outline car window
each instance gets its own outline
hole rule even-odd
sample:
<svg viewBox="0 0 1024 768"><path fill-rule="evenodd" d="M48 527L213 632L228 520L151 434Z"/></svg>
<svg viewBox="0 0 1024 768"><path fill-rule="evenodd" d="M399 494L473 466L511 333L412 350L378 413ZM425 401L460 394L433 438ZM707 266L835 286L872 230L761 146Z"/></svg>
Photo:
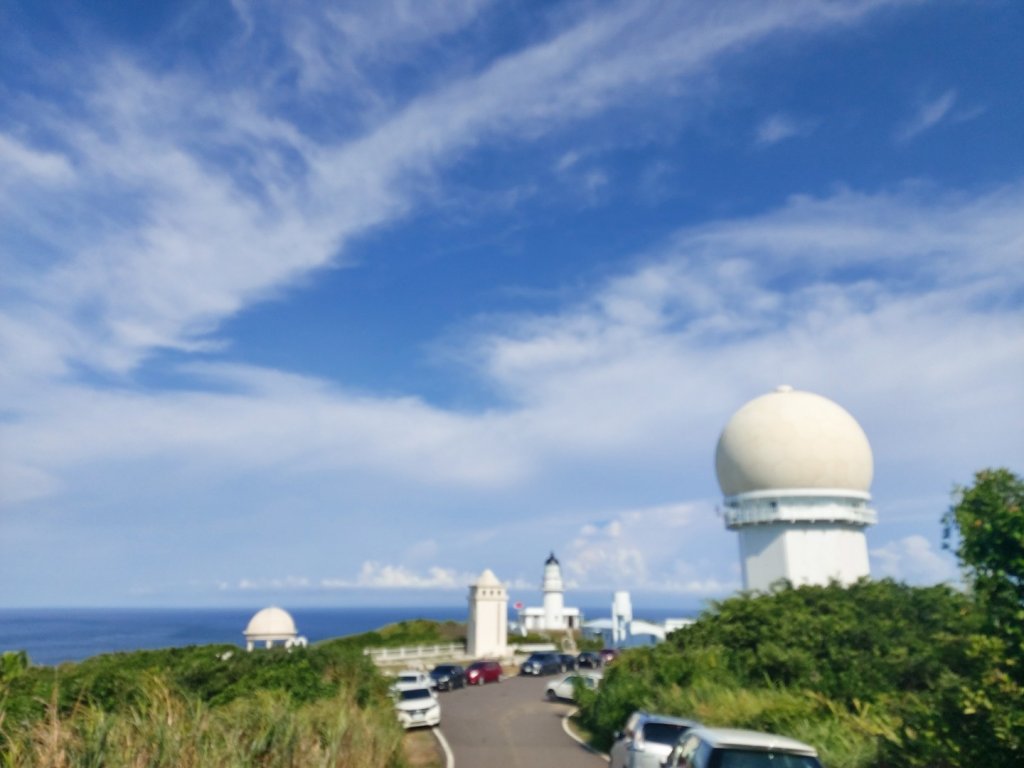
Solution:
<svg viewBox="0 0 1024 768"><path fill-rule="evenodd" d="M821 768L820 762L816 758L805 755L798 755L782 752L759 750L721 749L715 752L712 768Z"/></svg>
<svg viewBox="0 0 1024 768"><path fill-rule="evenodd" d="M655 722L649 722L644 725L642 734L645 741L653 742L671 746L675 744L679 738L690 727L685 725Z"/></svg>
<svg viewBox="0 0 1024 768"><path fill-rule="evenodd" d="M431 698L431 692L427 689L418 688L416 689L410 689L400 692L400 696L402 700L410 700Z"/></svg>

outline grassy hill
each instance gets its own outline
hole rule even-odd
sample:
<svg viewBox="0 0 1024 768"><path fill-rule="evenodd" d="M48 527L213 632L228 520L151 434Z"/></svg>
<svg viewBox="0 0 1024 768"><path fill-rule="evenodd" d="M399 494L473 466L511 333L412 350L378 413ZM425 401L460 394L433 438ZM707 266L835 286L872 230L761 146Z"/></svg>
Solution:
<svg viewBox="0 0 1024 768"><path fill-rule="evenodd" d="M363 647L448 642L464 631L459 624L416 620L391 625L373 632L322 642L310 648L260 650L249 654L234 645L212 645L100 655L82 662L54 667L31 667L23 654L6 654L0 669L0 765L5 766L193 766L329 766L367 768L402 765L402 732L396 723L386 681L362 653Z"/></svg>

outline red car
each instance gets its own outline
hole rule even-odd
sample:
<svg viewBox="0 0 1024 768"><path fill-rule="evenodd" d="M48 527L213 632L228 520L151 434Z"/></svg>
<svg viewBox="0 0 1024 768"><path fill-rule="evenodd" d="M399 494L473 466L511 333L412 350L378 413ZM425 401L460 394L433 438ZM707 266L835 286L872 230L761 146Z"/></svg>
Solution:
<svg viewBox="0 0 1024 768"><path fill-rule="evenodd" d="M489 682L500 682L503 673L500 664L495 661L477 661L470 665L466 670L466 680L469 685L482 685Z"/></svg>

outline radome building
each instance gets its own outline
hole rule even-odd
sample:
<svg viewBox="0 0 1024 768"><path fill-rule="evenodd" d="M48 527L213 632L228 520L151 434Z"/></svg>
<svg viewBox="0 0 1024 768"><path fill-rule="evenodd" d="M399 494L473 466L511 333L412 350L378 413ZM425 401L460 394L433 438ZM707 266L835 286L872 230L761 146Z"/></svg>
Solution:
<svg viewBox="0 0 1024 768"><path fill-rule="evenodd" d="M723 510L726 527L738 532L744 589L764 591L783 578L796 585L824 585L833 580L846 585L870 574L865 529L877 521L877 514L871 506L870 486L873 474L872 450L863 429L846 410L823 396L782 386L745 404L729 419L718 441L715 461L718 481L723 495Z"/></svg>

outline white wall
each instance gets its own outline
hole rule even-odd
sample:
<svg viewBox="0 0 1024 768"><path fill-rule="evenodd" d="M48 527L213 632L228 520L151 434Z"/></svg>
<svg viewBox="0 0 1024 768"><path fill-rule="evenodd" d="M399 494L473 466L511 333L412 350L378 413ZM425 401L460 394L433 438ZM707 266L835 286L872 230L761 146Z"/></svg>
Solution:
<svg viewBox="0 0 1024 768"><path fill-rule="evenodd" d="M797 586L805 584L825 585L834 579L844 584L849 584L864 576L870 575L866 539L862 528L831 523L788 523L751 526L739 529L740 547L744 586L747 590L766 590L776 581L785 578Z"/></svg>

